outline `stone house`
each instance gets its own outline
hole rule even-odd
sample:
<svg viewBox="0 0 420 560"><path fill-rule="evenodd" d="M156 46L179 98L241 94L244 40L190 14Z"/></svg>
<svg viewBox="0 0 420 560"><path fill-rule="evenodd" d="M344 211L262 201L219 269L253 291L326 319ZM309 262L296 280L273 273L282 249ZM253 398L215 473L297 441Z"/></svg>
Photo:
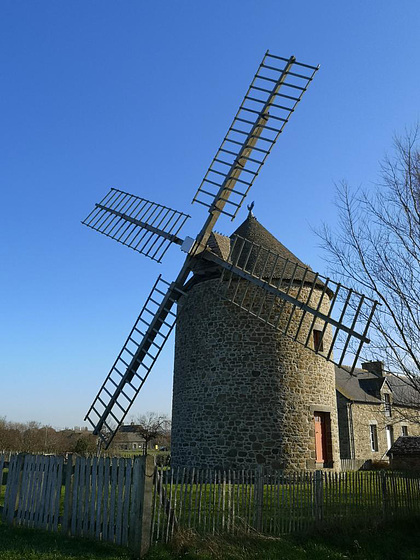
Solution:
<svg viewBox="0 0 420 560"><path fill-rule="evenodd" d="M399 470L420 470L420 437L416 436L400 436L393 444L387 453L390 460L390 465L392 469Z"/></svg>
<svg viewBox="0 0 420 560"><path fill-rule="evenodd" d="M420 436L420 417L418 405L419 395L402 379L384 372L382 362L370 362L362 364L362 369L357 369L351 376L345 367L340 368L336 367L336 386L340 449L340 459L355 459L361 462L369 460L375 461L388 460L387 452L399 437L414 436Z"/></svg>
<svg viewBox="0 0 420 560"><path fill-rule="evenodd" d="M145 441L143 437L138 433L138 426L132 423L129 425L121 425L118 430L115 436L112 444L112 448L116 450L123 451L130 451L139 452L143 450L145 445Z"/></svg>

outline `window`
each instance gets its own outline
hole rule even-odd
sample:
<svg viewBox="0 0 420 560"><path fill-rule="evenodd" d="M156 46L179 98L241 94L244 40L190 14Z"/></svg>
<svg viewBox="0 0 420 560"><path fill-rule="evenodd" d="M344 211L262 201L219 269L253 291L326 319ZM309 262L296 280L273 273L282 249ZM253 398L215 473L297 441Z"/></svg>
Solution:
<svg viewBox="0 0 420 560"><path fill-rule="evenodd" d="M391 425L387 425L386 428L387 445L387 449L390 449L394 441L394 435L393 426Z"/></svg>
<svg viewBox="0 0 420 560"><path fill-rule="evenodd" d="M391 403L390 396L388 393L384 393L384 408L385 416L387 417L391 417Z"/></svg>
<svg viewBox="0 0 420 560"><path fill-rule="evenodd" d="M314 328L313 333L314 347L315 351L319 352L323 352L323 346L322 331L320 330L315 330Z"/></svg>
<svg viewBox="0 0 420 560"><path fill-rule="evenodd" d="M378 451L378 444L377 425L375 424L370 424L370 435L371 449L374 453Z"/></svg>
<svg viewBox="0 0 420 560"><path fill-rule="evenodd" d="M402 425L401 428L401 435L404 436L408 436L408 426L406 425Z"/></svg>

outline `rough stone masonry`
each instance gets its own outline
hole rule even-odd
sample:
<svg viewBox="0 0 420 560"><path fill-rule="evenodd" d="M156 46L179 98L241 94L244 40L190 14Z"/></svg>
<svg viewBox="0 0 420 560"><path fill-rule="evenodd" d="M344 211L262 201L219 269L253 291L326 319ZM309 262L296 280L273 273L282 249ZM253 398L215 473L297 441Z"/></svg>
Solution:
<svg viewBox="0 0 420 560"><path fill-rule="evenodd" d="M260 465L270 469L313 469L321 467L316 462L314 412L328 413L330 419L329 448L332 469L339 469L339 449L334 372L333 364L225 299L222 292L227 289L213 273L193 281L187 294L178 301L178 318L176 332L173 401L172 447L172 465L202 468L253 469ZM254 240L256 234L280 245L252 215L237 229ZM305 337L313 318L308 314L304 317L301 335ZM300 324L301 312L297 310L292 317L290 332ZM322 293L320 288L314 290L311 303L316 306ZM329 296L324 294L320 310L326 313L329 306ZM303 301L308 297L309 288L304 287L299 294ZM281 322L289 321L290 308L282 316ZM326 344L331 338L331 330L327 329L325 334ZM264 305L272 305L269 297ZM281 306L278 300L273 305Z"/></svg>

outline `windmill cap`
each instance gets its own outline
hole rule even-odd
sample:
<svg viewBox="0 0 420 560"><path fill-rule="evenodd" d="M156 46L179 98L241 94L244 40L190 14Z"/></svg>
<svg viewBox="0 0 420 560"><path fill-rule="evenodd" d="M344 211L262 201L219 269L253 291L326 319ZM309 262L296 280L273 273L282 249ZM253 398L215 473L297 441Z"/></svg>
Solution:
<svg viewBox="0 0 420 560"><path fill-rule="evenodd" d="M238 228L234 232L230 237L231 241L236 236L243 238L250 242L261 246L285 259L287 259L294 263L296 263L303 267L311 269L304 263L278 240L258 221L256 217L250 214Z"/></svg>
<svg viewBox="0 0 420 560"><path fill-rule="evenodd" d="M263 272L263 278L267 276L274 278L278 278L282 277L286 280L290 280L293 276L297 281L305 279L310 283L314 278L314 274L311 268L300 260L297 256L288 249L267 230L251 213L240 226L235 231L230 238L232 244L236 236L246 240L255 245L245 244L237 264L241 267L246 266L246 270L252 270L254 274L259 275ZM243 245L242 241L238 240L233 248L233 260L235 263L235 251L237 256ZM289 260L285 269L285 260ZM263 248L260 253L259 247Z"/></svg>
<svg viewBox="0 0 420 560"><path fill-rule="evenodd" d="M286 282L293 278L293 282L297 284L303 283L309 286L316 280L316 287L323 290L324 284L314 271L281 243L250 213L243 223L229 237L213 231L208 241L208 248L214 253L225 261L229 260L240 267L256 276L261 276L262 279L278 280L282 278ZM331 297L334 293L327 287L326 293ZM201 280L206 279L202 276Z"/></svg>

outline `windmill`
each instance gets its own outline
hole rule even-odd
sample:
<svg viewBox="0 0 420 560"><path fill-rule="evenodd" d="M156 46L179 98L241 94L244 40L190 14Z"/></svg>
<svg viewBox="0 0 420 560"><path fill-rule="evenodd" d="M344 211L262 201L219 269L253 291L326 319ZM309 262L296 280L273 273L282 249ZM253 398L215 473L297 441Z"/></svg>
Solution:
<svg viewBox="0 0 420 560"><path fill-rule="evenodd" d="M172 243L179 245L186 256L177 278L170 283L158 277L122 349L85 417L104 444L108 447L152 369L177 320L174 304L186 297L191 274L203 269L220 271L215 275L220 286L219 296L275 330L330 362L342 365L348 353L352 351L354 369L363 344L368 343L367 332L377 303L317 273L299 261L240 235L235 235L226 253L215 250L216 234L214 230L217 220L222 214L234 219L267 157L315 75L319 67L298 62L295 57L285 58L273 55L267 51L228 131L192 201L207 207L209 214L196 238L180 237L180 232L189 215L114 188L97 204L83 223L159 263ZM312 336L315 331L318 335L315 344ZM330 304L326 307L323 303L326 297Z"/></svg>

